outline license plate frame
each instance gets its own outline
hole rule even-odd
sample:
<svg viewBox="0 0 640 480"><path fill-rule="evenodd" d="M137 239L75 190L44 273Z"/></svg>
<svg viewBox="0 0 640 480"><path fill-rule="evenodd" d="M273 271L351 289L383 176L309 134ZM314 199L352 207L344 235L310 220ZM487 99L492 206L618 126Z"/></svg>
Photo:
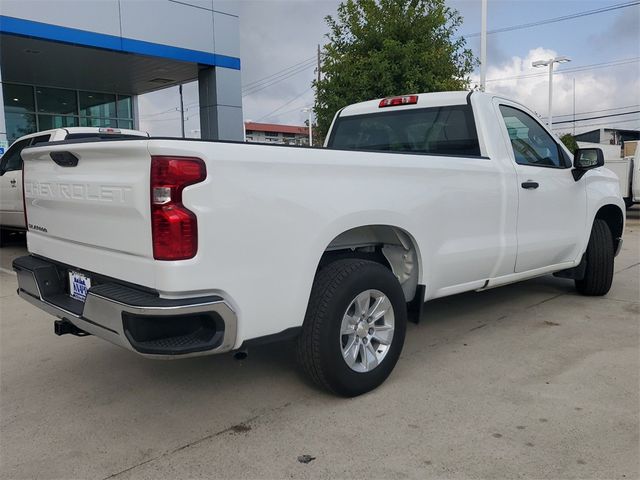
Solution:
<svg viewBox="0 0 640 480"><path fill-rule="evenodd" d="M86 296L88 291L91 287L91 278L83 273L73 270L68 270L69 290L69 296L74 299L82 302L86 302Z"/></svg>

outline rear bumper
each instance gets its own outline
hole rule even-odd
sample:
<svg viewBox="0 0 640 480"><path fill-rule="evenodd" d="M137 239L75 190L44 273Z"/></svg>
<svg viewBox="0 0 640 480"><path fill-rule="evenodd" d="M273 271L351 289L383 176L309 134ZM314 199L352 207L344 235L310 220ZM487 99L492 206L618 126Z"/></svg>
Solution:
<svg viewBox="0 0 640 480"><path fill-rule="evenodd" d="M30 256L14 259L13 266L18 278L18 294L28 302L58 318L68 320L81 330L150 358L185 357L205 355L230 351L235 344L237 331L237 316L225 300L219 296L179 299L163 299L150 292L106 280L90 288L85 302L72 299L66 291L67 277L67 268L54 262Z"/></svg>

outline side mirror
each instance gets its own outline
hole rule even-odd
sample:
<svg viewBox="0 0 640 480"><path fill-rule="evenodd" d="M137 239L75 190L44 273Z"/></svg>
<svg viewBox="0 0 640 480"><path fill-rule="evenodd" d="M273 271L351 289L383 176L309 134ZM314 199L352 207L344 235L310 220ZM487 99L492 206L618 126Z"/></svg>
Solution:
<svg viewBox="0 0 640 480"><path fill-rule="evenodd" d="M573 164L574 168L572 172L575 181L580 180L588 170L604 166L604 156L602 150L599 148L587 148L583 149L577 149L574 154L574 160Z"/></svg>

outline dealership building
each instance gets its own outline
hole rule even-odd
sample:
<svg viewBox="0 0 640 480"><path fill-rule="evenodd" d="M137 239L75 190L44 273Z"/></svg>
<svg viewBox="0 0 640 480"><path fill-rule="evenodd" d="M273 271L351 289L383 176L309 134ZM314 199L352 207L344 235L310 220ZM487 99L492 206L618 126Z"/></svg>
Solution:
<svg viewBox="0 0 640 480"><path fill-rule="evenodd" d="M197 80L199 93L201 136L207 139L243 140L243 130L239 48L239 17L233 2L224 2L224 9L219 8L218 0L55 0L2 0L0 4L0 76L3 107L0 113L0 148L25 134L58 127L83 126L134 128L138 126L138 95Z"/></svg>

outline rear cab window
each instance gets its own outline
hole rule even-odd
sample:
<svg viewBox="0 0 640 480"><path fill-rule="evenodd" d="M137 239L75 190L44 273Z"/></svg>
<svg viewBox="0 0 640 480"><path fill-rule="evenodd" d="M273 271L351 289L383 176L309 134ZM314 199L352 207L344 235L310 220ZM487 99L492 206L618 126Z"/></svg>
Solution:
<svg viewBox="0 0 640 480"><path fill-rule="evenodd" d="M462 156L481 156L480 149L472 108L466 104L462 105L410 109L340 117L336 121L327 146L334 149L349 150L380 151L405 153Z"/></svg>

